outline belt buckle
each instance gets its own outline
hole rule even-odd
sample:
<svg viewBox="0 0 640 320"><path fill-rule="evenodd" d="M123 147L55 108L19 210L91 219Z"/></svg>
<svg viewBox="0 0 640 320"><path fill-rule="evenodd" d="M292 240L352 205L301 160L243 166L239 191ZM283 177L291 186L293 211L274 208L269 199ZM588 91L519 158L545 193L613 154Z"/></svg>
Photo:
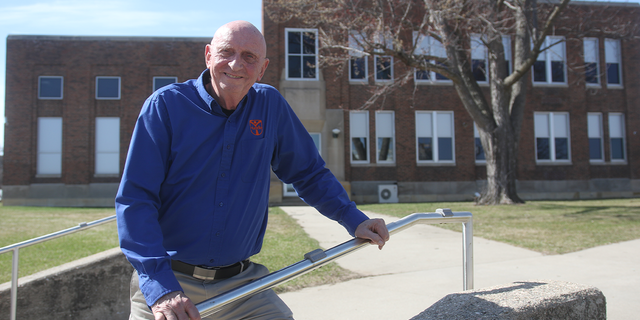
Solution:
<svg viewBox="0 0 640 320"><path fill-rule="evenodd" d="M209 281L210 280L215 280L215 276L217 271L217 269L208 269L200 267L195 267L193 273L192 277L201 280Z"/></svg>

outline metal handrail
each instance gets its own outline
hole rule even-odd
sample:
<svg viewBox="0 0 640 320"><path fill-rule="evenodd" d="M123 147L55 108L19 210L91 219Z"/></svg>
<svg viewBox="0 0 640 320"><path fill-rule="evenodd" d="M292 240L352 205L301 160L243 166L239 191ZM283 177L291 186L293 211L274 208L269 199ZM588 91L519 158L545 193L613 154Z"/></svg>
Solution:
<svg viewBox="0 0 640 320"><path fill-rule="evenodd" d="M35 238L11 245L0 248L0 255L13 250L11 290L11 302L10 319L15 320L17 312L17 297L18 277L19 255L19 249L57 238L63 236L90 228L115 220L117 216L112 216L86 223L85 222L81 223L77 226L46 235Z"/></svg>
<svg viewBox="0 0 640 320"><path fill-rule="evenodd" d="M336 259L351 253L368 245L368 241L358 238L354 238L325 251L319 249L305 254L305 259L296 263L257 279L246 284L199 303L196 306L202 317L212 315L228 304L264 291L297 277L326 264ZM468 212L452 212L448 209L437 209L435 213L415 213L386 225L391 235L417 224L463 223L463 290L473 289L473 229L472 214Z"/></svg>

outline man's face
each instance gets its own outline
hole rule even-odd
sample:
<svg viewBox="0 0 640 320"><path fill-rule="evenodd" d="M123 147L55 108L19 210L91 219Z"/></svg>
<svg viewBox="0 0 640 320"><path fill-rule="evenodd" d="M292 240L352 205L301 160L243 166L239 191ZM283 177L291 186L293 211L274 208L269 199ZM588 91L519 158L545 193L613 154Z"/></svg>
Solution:
<svg viewBox="0 0 640 320"><path fill-rule="evenodd" d="M243 98L254 83L262 78L268 64L268 59L265 58L266 52L264 40L257 30L232 25L224 29L218 31L214 37L211 44L206 47L206 63L211 73L213 90L217 96L228 103L236 103Z"/></svg>

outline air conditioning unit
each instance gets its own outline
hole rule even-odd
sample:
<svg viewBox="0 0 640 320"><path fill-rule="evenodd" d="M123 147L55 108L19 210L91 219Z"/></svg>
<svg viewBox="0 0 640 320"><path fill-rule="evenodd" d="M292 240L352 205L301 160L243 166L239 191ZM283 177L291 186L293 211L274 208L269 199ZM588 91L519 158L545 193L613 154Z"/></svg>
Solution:
<svg viewBox="0 0 640 320"><path fill-rule="evenodd" d="M378 193L379 203L398 203L398 192L397 185L393 184L389 184L391 185L378 185Z"/></svg>

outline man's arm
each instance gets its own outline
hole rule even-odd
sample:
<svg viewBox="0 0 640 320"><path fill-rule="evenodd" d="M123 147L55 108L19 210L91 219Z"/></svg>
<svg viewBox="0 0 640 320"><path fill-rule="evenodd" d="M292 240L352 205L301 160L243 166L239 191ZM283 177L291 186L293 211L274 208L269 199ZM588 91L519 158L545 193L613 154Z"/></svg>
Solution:
<svg viewBox="0 0 640 320"><path fill-rule="evenodd" d="M366 239L370 240L370 243L378 245L379 249L381 250L390 237L389 233L384 220L380 219L370 219L362 222L357 228L355 232L355 236L359 238Z"/></svg>

